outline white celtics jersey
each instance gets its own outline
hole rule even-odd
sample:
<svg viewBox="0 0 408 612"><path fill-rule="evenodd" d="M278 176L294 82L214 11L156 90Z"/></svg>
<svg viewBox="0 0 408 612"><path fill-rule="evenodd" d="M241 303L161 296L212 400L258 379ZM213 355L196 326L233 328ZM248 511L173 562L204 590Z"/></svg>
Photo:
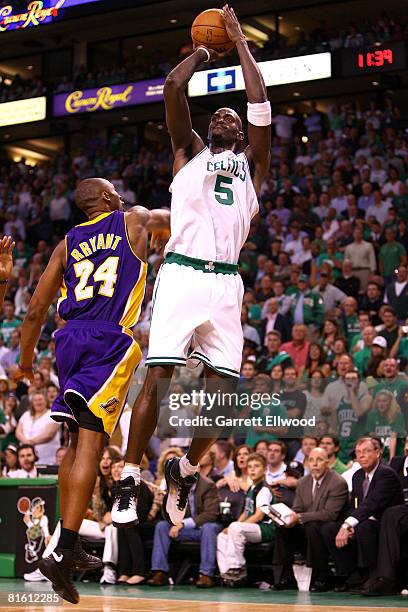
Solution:
<svg viewBox="0 0 408 612"><path fill-rule="evenodd" d="M244 153L236 154L229 150L213 155L206 146L202 151L186 164L175 176L170 189L172 193L171 214L171 236L165 250L204 260L237 263L241 249L247 238L251 220L259 209L257 196L253 185L247 158Z"/></svg>

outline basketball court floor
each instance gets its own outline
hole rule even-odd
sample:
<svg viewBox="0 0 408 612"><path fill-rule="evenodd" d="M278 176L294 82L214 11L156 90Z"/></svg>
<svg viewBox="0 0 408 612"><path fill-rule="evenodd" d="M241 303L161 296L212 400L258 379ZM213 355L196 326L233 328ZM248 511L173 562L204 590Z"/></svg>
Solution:
<svg viewBox="0 0 408 612"><path fill-rule="evenodd" d="M216 588L206 591L187 586L158 588L154 590L147 586L138 587L109 585L101 586L95 583L80 583L78 587L81 597L80 603L74 607L64 601L64 608L70 608L79 612L126 612L130 611L145 612L267 612L335 612L370 611L381 608L385 612L401 612L408 608L408 597L400 596L385 598L369 599L349 594L326 593L318 594L290 592L280 593L269 591L264 592L257 589L234 589ZM30 612L58 612L62 607L57 605L9 604L9 594L50 592L50 585L43 583L26 583L22 580L0 579L0 610L12 612L18 609Z"/></svg>

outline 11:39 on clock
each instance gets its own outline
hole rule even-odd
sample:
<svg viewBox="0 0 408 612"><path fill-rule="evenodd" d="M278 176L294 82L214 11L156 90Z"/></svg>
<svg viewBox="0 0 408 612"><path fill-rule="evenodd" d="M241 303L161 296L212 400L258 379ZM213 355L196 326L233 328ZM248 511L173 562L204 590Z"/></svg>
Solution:
<svg viewBox="0 0 408 612"><path fill-rule="evenodd" d="M383 50L377 50L372 52L360 53L358 55L358 67L362 69L368 67L380 67L386 64L393 65L393 53L391 49L385 49Z"/></svg>

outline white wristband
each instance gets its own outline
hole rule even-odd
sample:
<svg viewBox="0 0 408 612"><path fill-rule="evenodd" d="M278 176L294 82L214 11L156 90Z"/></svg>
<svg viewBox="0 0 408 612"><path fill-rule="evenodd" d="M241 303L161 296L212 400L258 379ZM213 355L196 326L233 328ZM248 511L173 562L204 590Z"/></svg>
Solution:
<svg viewBox="0 0 408 612"><path fill-rule="evenodd" d="M204 51L207 55L207 59L202 61L205 63L209 62L210 58L211 57L209 52L207 48L203 46L198 46L196 50L200 49Z"/></svg>
<svg viewBox="0 0 408 612"><path fill-rule="evenodd" d="M263 127L271 124L271 105L269 101L259 103L247 103L247 116L248 122L255 126Z"/></svg>

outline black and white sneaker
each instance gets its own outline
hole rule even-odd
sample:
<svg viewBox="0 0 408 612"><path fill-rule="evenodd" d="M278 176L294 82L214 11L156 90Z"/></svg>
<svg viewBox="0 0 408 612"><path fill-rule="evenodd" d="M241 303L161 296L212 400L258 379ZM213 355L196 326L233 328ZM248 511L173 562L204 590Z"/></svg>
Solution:
<svg viewBox="0 0 408 612"><path fill-rule="evenodd" d="M138 524L137 509L137 503L140 487L140 485L136 485L132 476L128 476L127 478L118 482L114 487L114 500L111 513L112 523L116 528L126 528L134 526Z"/></svg>
<svg viewBox="0 0 408 612"><path fill-rule="evenodd" d="M196 482L198 478L198 473L183 478L180 473L180 458L171 458L165 463L164 474L166 480L167 492L163 501L163 514L165 518L170 524L177 525L181 524L184 518L186 512L188 497L191 488Z"/></svg>
<svg viewBox="0 0 408 612"><path fill-rule="evenodd" d="M92 570L101 568L103 564L101 558L89 554L82 548L82 544L80 538L78 537L74 550L74 566L77 571L81 571Z"/></svg>
<svg viewBox="0 0 408 612"><path fill-rule="evenodd" d="M61 596L65 600L73 604L79 603L79 595L73 581L73 574L75 566L74 559L75 554L73 550L67 550L57 549L50 555L40 560L39 564L39 568L43 575L51 581L53 590Z"/></svg>

